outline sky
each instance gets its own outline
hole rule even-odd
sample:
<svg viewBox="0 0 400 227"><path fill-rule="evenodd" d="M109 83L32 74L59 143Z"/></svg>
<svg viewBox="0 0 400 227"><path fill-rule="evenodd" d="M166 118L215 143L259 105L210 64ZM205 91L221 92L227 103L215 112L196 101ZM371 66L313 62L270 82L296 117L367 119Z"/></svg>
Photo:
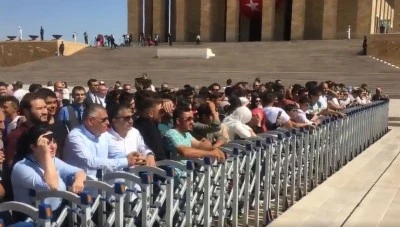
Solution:
<svg viewBox="0 0 400 227"><path fill-rule="evenodd" d="M0 13L0 40L6 40L9 35L19 36L18 26L21 26L23 31L23 39L29 39L28 35L40 35L40 26L43 26L44 32L45 40L52 39L52 34L59 34L63 35L62 39L71 41L73 32L78 32L78 41L83 42L83 34L86 30L89 35L89 45L94 41L94 37L98 34L113 34L118 43L122 38L122 34L126 33L127 29L127 0L114 0L110 1L102 0L38 0L1 0Z"/></svg>

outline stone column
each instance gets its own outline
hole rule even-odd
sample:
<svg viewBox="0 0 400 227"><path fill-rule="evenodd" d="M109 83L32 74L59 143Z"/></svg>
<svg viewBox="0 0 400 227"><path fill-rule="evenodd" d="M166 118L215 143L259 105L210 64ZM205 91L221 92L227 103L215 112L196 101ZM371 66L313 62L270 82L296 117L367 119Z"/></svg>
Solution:
<svg viewBox="0 0 400 227"><path fill-rule="evenodd" d="M168 24L166 9L167 0L157 0L153 1L153 36L158 33L160 40L161 41L165 41L166 35L166 31Z"/></svg>
<svg viewBox="0 0 400 227"><path fill-rule="evenodd" d="M211 35L212 19L212 7L211 9L212 4L211 2L216 0L201 0L200 22L200 28L201 40L204 41L211 41Z"/></svg>
<svg viewBox="0 0 400 227"><path fill-rule="evenodd" d="M239 20L240 16L239 11L240 7L239 2L238 0L227 0L226 13L226 41L229 42L235 42L239 41Z"/></svg>
<svg viewBox="0 0 400 227"><path fill-rule="evenodd" d="M388 16L387 18L388 14L387 16L388 8L388 4L386 0L384 0L383 16L383 19L386 20L387 20Z"/></svg>
<svg viewBox="0 0 400 227"><path fill-rule="evenodd" d="M356 37L354 38L363 38L364 35L368 35L370 32L371 25L372 7L372 0L358 0L357 21L356 33Z"/></svg>
<svg viewBox="0 0 400 227"><path fill-rule="evenodd" d="M305 22L305 18L306 0L293 0L292 9L292 14L291 33L291 39L294 40L300 40L304 39Z"/></svg>
<svg viewBox="0 0 400 227"><path fill-rule="evenodd" d="M174 37L176 41L185 41L186 37L186 22L185 13L186 15L185 9L185 5L187 0L176 0L175 8L176 16L176 32L175 37Z"/></svg>
<svg viewBox="0 0 400 227"><path fill-rule="evenodd" d="M400 32L400 0L394 0L394 7L393 18L394 16L393 21L393 32Z"/></svg>
<svg viewBox="0 0 400 227"><path fill-rule="evenodd" d="M262 19L262 41L270 41L274 39L275 23L275 9L276 1L274 0L263 0Z"/></svg>
<svg viewBox="0 0 400 227"><path fill-rule="evenodd" d="M145 6L145 31L146 35L148 34L152 35L153 33L153 0L144 0L146 1ZM157 0L155 1L159 1L161 0Z"/></svg>
<svg viewBox="0 0 400 227"><path fill-rule="evenodd" d="M141 23L140 25L141 19L141 14L140 1L142 0L129 0L127 1L128 17L128 33L132 33L135 40L136 40L136 38L141 31Z"/></svg>
<svg viewBox="0 0 400 227"><path fill-rule="evenodd" d="M322 39L334 39L336 38L337 18L338 0L324 0L323 15L322 35Z"/></svg>
<svg viewBox="0 0 400 227"><path fill-rule="evenodd" d="M373 13L374 13L373 24L373 29L371 33L378 33L378 20L379 14L380 0L374 0L374 5L372 6L376 8L372 8L375 9Z"/></svg>

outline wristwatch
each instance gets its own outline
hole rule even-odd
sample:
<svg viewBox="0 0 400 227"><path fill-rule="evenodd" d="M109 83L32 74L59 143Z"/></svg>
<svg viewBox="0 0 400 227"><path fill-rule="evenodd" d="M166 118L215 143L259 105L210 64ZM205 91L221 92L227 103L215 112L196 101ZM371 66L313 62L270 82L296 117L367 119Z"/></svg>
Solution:
<svg viewBox="0 0 400 227"><path fill-rule="evenodd" d="M152 152L149 153L145 156L153 155L151 156L155 156L156 155Z"/></svg>

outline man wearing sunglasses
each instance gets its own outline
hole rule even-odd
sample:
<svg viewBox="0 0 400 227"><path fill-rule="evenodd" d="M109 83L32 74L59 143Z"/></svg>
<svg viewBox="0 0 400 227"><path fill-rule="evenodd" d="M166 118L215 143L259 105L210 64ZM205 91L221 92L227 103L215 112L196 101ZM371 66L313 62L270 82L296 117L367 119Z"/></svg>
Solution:
<svg viewBox="0 0 400 227"><path fill-rule="evenodd" d="M108 111L109 116L111 124L111 127L108 131L112 143L115 148L120 150L120 151L128 154L132 152L137 154L138 159L136 165L141 165L145 164L149 166L155 166L155 155L145 143L143 138L139 131L133 127L133 115L132 111L129 106L125 106L117 105Z"/></svg>
<svg viewBox="0 0 400 227"><path fill-rule="evenodd" d="M99 104L93 104L85 108L83 115L83 124L70 132L66 139L64 149L64 161L79 168L83 169L90 178L97 179L97 174L98 170L112 170L123 168L130 167L136 164L137 160L137 155L133 153L128 154L120 150L115 148L111 142L111 139L107 133L109 122L107 113L104 107Z"/></svg>
<svg viewBox="0 0 400 227"><path fill-rule="evenodd" d="M225 154L218 148L214 148L210 142L211 141L205 140L199 141L193 137L190 133L193 129L194 124L194 120L192 111L188 108L178 108L173 112L173 117L174 129L168 130L165 136L165 146L168 153L171 159L176 160L194 159L199 158L209 157L217 159L219 161L225 161Z"/></svg>

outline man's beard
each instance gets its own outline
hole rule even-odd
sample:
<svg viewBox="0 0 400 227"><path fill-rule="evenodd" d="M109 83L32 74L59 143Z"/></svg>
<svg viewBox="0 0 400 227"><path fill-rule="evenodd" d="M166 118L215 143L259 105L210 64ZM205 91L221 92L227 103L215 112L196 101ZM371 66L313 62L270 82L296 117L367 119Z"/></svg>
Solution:
<svg viewBox="0 0 400 227"><path fill-rule="evenodd" d="M44 121L39 118L38 118L35 116L31 115L30 118L30 123L33 125L48 124L48 120L46 120Z"/></svg>

